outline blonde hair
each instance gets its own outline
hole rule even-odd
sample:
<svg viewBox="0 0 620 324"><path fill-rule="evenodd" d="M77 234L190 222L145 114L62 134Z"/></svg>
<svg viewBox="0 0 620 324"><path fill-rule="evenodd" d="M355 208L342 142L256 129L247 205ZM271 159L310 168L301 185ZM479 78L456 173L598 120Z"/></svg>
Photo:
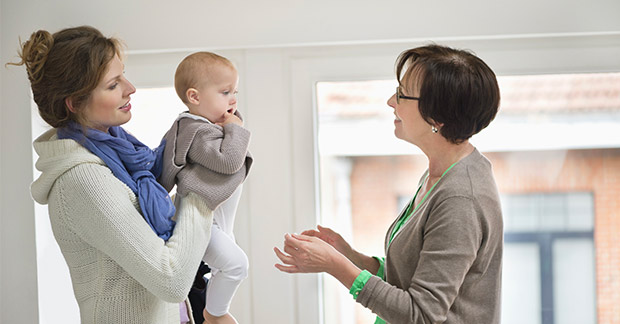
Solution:
<svg viewBox="0 0 620 324"><path fill-rule="evenodd" d="M71 120L79 122L79 114L84 103L88 101L92 92L103 77L108 64L115 55L120 55L122 45L118 39L104 37L101 32L91 26L81 26L61 30L51 35L47 30L39 30L31 34L30 38L25 42L21 43L21 48L18 52L21 61L16 63L6 63L10 65L25 65L33 94L34 100L38 107L39 113L44 120L53 127L63 127ZM76 113L71 112L65 102L65 98L71 98Z"/></svg>
<svg viewBox="0 0 620 324"><path fill-rule="evenodd" d="M208 79L209 74L212 72L212 68L216 66L225 66L235 70L237 70L230 60L217 54L203 51L190 54L181 61L176 69L174 81L175 89L180 99L186 104L188 103L186 95L187 90L191 88L197 88L203 85Z"/></svg>

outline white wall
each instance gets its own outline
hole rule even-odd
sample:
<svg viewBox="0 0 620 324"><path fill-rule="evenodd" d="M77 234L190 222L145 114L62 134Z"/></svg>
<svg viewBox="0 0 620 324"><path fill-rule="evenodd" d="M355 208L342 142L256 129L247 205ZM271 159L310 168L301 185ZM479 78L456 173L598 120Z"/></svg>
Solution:
<svg viewBox="0 0 620 324"><path fill-rule="evenodd" d="M394 58L400 50L426 40L444 41L472 48L503 73L526 73L620 70L620 3L616 0L579 1L571 0L500 2L491 0L461 1L330 1L326 0L204 1L110 1L86 3L78 0L41 1L25 0L0 0L0 63L14 60L19 38L26 39L33 30L43 28L52 31L65 27L86 24L96 26L108 35L115 35L126 41L130 54L126 68L137 85L159 85L169 78L180 57L190 49L207 49L225 51L239 62L248 127L253 131L252 151L257 161L246 186L240 212L237 238L250 256L252 270L236 301L237 316L244 323L318 323L320 308L316 301L318 292L316 276L287 276L274 271L272 246L281 244L283 233L311 226L316 215L313 166L312 85L318 79L390 77ZM32 179L31 118L29 89L23 68L2 68L0 74L0 303L0 323L37 323L38 319L34 205L27 190ZM587 33L567 38L563 34ZM346 66L344 76L339 71L340 66Z"/></svg>
<svg viewBox="0 0 620 324"><path fill-rule="evenodd" d="M86 24L95 25L107 34L115 34L126 40L132 50L149 50L208 47L219 48L263 47L267 45L379 41L416 38L433 39L441 37L467 37L472 36L604 31L617 30L620 24L617 19L620 5L616 0L581 1L577 0L552 0L494 1L484 0L408 1L388 0L379 2L372 0L323 0L201 1L193 0L165 1L122 1L118 0L85 2L76 0L39 1L2 0L5 14L2 21L9 38L2 41L14 46L16 35L24 37L38 27L54 30L71 25Z"/></svg>
<svg viewBox="0 0 620 324"><path fill-rule="evenodd" d="M3 236L0 230L0 286L2 283L3 274L2 276L3 268L1 265L4 259L3 258L2 246ZM0 184L2 179L1 173L2 175L2 151L0 146ZM3 212L2 205L2 199L0 199L0 225L2 225L2 210ZM0 293L0 311L2 311L2 306L3 302L2 301L3 295L4 294ZM2 69L0 69L0 89L2 88ZM2 16L2 7L0 4L0 19ZM0 37L2 34L2 27L0 23ZM2 44L0 41L0 53L2 53ZM2 92L0 91L0 102L2 102ZM2 115L0 115L0 125L2 122Z"/></svg>
<svg viewBox="0 0 620 324"><path fill-rule="evenodd" d="M5 42L5 40L14 39L15 30L7 24L11 13L3 1L0 5L0 38L2 42L0 46L1 77L0 112L0 179L0 259L0 323L21 322L38 323L34 219L34 207L29 194L29 184L32 180L32 154L30 128L30 105L28 104L29 90L23 71L18 69L5 69L4 64L13 53L16 42Z"/></svg>

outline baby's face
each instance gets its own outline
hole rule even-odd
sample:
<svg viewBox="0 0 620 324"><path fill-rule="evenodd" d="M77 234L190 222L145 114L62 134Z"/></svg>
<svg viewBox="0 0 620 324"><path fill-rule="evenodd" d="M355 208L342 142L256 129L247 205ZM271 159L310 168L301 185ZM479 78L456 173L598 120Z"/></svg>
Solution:
<svg viewBox="0 0 620 324"><path fill-rule="evenodd" d="M222 65L211 69L206 85L198 89L200 102L191 113L204 117L213 123L219 123L224 121L232 114L234 114L237 108L237 101L236 97L238 84L238 73L234 68Z"/></svg>

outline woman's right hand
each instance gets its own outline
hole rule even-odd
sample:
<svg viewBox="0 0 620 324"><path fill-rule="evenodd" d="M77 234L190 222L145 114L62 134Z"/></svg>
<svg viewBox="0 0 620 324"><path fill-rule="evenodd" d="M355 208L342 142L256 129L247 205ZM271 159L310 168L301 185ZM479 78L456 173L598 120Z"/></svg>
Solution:
<svg viewBox="0 0 620 324"><path fill-rule="evenodd" d="M339 252L345 256L349 259L353 261L352 258L354 252L350 245L347 243L341 235L329 228L317 225L318 230L312 229L301 232L302 235L313 236L318 238L324 241L332 246Z"/></svg>

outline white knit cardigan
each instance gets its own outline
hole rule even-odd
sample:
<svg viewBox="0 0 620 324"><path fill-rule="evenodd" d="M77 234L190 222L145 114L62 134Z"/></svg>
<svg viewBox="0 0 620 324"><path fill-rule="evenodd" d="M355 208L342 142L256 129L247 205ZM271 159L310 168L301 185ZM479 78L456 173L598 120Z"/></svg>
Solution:
<svg viewBox="0 0 620 324"><path fill-rule="evenodd" d="M39 137L33 144L39 157L35 167L43 173L31 186L32 197L40 204L48 204L52 230L69 268L74 291L80 309L81 323L137 323L151 324L166 323L180 324L179 303L185 301L201 258L208 244L212 219L212 213L198 196L191 194L177 201L176 227L171 238L166 243L154 233L140 213L138 199L129 188L115 177L103 161L73 140L57 140L56 130L50 130Z"/></svg>

